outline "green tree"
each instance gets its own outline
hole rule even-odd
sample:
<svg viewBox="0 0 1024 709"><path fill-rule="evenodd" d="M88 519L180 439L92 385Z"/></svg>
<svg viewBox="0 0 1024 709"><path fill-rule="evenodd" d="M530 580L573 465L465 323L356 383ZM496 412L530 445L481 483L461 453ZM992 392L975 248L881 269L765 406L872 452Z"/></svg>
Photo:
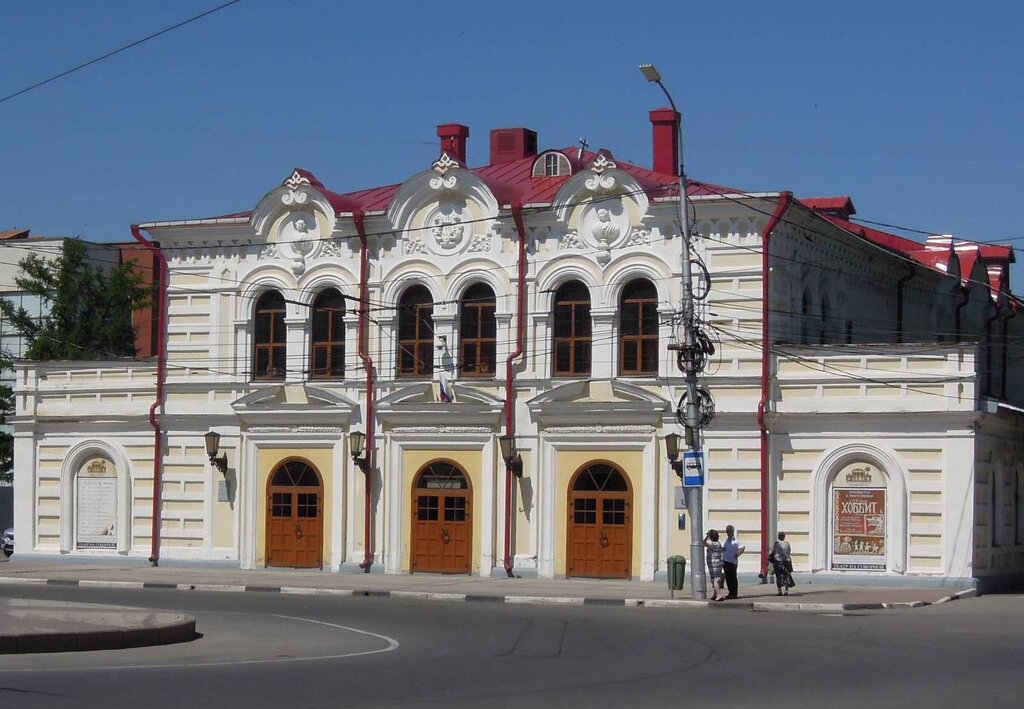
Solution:
<svg viewBox="0 0 1024 709"><path fill-rule="evenodd" d="M152 288L145 284L130 262L102 269L89 262L86 246L80 239L66 239L59 257L46 259L33 252L19 262L21 272L15 279L18 289L41 298L43 316L37 317L6 299L0 299L0 311L10 326L24 338L27 347L22 357L29 360L94 359L135 356L136 351L132 311L148 306L152 301Z"/></svg>
<svg viewBox="0 0 1024 709"><path fill-rule="evenodd" d="M145 284L130 262L109 267L98 267L90 263L86 246L80 239L66 239L59 257L46 259L33 252L19 262L20 272L14 281L21 291L39 297L43 314L41 318L6 299L0 299L0 311L8 327L23 337L26 347L22 357L31 360L76 360L134 356L136 352L132 311L151 305L153 288ZM0 429L0 479L10 479L13 460L13 436ZM12 389L0 382L0 426L13 410ZM0 356L0 370L11 369L11 353L2 352Z"/></svg>

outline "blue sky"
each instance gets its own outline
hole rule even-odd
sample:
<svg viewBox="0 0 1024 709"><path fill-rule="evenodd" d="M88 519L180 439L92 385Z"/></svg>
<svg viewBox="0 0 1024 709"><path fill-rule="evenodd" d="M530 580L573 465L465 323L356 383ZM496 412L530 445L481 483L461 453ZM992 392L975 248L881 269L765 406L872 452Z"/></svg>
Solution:
<svg viewBox="0 0 1024 709"><path fill-rule="evenodd" d="M77 235L93 241L128 240L130 222L201 217L250 209L298 165L314 172L331 189L342 192L401 181L428 166L437 154L436 124L455 121L470 126L469 164L486 163L489 129L522 125L538 131L540 148L573 146L581 136L625 160L648 166L651 161L649 110L666 103L657 87L644 81L636 65L653 61L684 114L686 171L692 178L754 191L789 189L799 196L851 195L862 218L987 242L1018 243L1024 228L1013 216L1024 187L1024 62L1018 45L1024 14L1021 3L876 2L842 3L375 2L244 0L223 10L40 88L0 103L0 228L29 227L36 235ZM221 4L221 0L107 0L103 2L25 1L0 5L5 37L0 44L0 97Z"/></svg>

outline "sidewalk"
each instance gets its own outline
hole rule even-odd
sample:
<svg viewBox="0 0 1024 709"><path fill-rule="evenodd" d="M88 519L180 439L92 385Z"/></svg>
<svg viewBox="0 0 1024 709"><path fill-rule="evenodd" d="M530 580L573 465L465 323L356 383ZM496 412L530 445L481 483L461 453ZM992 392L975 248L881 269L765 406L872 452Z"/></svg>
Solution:
<svg viewBox="0 0 1024 709"><path fill-rule="evenodd" d="M544 579L425 574L346 573L314 570L262 569L245 570L204 566L153 567L141 560L136 564L119 564L18 561L16 557L0 566L0 584L35 583L215 591L296 593L334 595L357 595L449 601L473 601L517 603L594 604L656 607L660 606L739 607L755 610L802 610L820 612L921 606L974 594L949 588L892 586L838 586L799 581L788 597L777 597L774 585L741 582L740 598L720 603L692 600L688 579L686 589L671 594L665 582L598 579Z"/></svg>

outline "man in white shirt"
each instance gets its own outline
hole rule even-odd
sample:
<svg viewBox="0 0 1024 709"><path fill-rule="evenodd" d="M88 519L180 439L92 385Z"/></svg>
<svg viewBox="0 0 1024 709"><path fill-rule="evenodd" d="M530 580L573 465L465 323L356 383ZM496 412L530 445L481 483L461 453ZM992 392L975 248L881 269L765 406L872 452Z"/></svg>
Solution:
<svg viewBox="0 0 1024 709"><path fill-rule="evenodd" d="M738 598L738 586L737 571L738 559L746 549L741 545L736 537L734 525L726 525L726 531L727 537L723 549L723 569L728 591L726 598L733 599Z"/></svg>

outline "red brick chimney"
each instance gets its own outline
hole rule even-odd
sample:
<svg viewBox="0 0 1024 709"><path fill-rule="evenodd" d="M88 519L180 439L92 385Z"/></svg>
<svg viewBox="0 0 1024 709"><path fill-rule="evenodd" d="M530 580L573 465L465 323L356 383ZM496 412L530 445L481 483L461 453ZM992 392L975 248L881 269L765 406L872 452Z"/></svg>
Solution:
<svg viewBox="0 0 1024 709"><path fill-rule="evenodd" d="M660 108L651 111L649 115L653 132L653 171L678 176L679 172L679 157L678 153L679 139L679 114L670 108Z"/></svg>
<svg viewBox="0 0 1024 709"><path fill-rule="evenodd" d="M499 164L537 155L537 133L530 129L518 127L520 128L511 128L493 129L490 133L490 164Z"/></svg>
<svg viewBox="0 0 1024 709"><path fill-rule="evenodd" d="M451 123L447 124L442 124L437 126L437 134L440 139L440 151L442 154L446 152L463 166L466 166L466 141L470 132L468 127L457 123Z"/></svg>

